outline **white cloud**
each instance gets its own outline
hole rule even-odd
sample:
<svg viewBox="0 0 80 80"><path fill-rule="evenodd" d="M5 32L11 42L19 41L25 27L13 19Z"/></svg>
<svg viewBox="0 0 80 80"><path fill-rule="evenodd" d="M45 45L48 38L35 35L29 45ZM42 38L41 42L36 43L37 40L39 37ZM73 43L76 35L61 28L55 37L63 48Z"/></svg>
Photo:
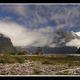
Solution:
<svg viewBox="0 0 80 80"><path fill-rule="evenodd" d="M52 41L52 39L51 35L53 30L51 30L53 29L49 27L40 29L31 30L27 28L26 28L23 26L13 22L4 22L0 21L0 33L2 33L11 38L11 40L13 44L13 45L18 46L26 46L30 45L35 46L44 46L48 44Z"/></svg>
<svg viewBox="0 0 80 80"><path fill-rule="evenodd" d="M66 43L66 46L74 46L78 48L80 47L80 39L75 39L71 40L71 41Z"/></svg>
<svg viewBox="0 0 80 80"><path fill-rule="evenodd" d="M12 41L14 45L18 46L21 45L19 46L24 46L29 44L33 42L32 41L36 40L35 39L35 37L31 36L30 35L28 31L26 30L28 29L26 29L21 26L17 24L12 22L13 23L9 22L0 22L0 32L11 38ZM27 35L26 33L27 31Z"/></svg>
<svg viewBox="0 0 80 80"><path fill-rule="evenodd" d="M3 11L5 10L6 12L10 12L15 13L23 17L23 18L27 18L31 19L30 24L35 24L33 25L40 23L44 24L42 23L48 23L49 20L51 20L55 21L58 25L63 24L71 27L76 24L78 23L79 25L80 21L79 23L80 20L78 18L80 15L80 5L78 6L74 6L76 5L72 6L58 5L59 4L55 5L36 5L32 6L33 8L33 10L30 6L29 8L30 5L17 5L13 4L15 5L6 5L2 7ZM30 17L33 16L32 18ZM42 15L44 16L41 16Z"/></svg>

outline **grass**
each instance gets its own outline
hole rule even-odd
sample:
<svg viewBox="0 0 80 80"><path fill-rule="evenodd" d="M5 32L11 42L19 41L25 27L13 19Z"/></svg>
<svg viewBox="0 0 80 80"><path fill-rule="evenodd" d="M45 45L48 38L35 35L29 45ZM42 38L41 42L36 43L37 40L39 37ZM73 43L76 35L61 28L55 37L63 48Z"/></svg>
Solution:
<svg viewBox="0 0 80 80"><path fill-rule="evenodd" d="M78 56L70 56L58 55L52 54L54 55L16 55L4 54L0 54L0 63L23 63L27 60L34 61L41 61L42 64L53 64L51 65L56 64L54 65L59 64L64 64L62 65L67 64L69 65L67 66L73 66L77 65L80 66L80 57Z"/></svg>
<svg viewBox="0 0 80 80"><path fill-rule="evenodd" d="M53 71L53 74L55 71L54 71L55 69L56 71L56 73L55 74L58 75L71 75L71 73L68 73L70 72L64 69L72 68L71 69L76 66L80 66L80 57L78 56L71 56L54 54L52 55L53 54L43 55L27 55L29 54L25 55L19 55L5 54L0 54L0 63L4 63L2 64L9 63L9 64L12 63L10 64L15 63L21 63L22 66L22 63L27 63L29 61L33 61L31 64L30 62L30 67L32 68L33 66L33 72L29 74L36 75L49 74L43 71L41 70L45 70L48 71L46 69L48 68L43 67L45 68L41 67L42 68L44 69L39 70L41 69L34 67L36 66L40 66L40 65L43 66L46 66L51 65L49 69L50 69L52 65L52 67L55 65L55 66L53 70L52 70L50 71ZM13 67L11 70L12 71L7 71L7 73L4 69L1 73L1 75L7 75L5 74L9 75L8 74L16 75L17 73L14 69ZM37 64L37 65L35 65L33 64L34 61L38 61L36 62L40 61L41 63L39 65L38 64L38 62ZM62 69L66 71L61 72L63 71L58 71L61 70L63 70ZM57 65L61 66L58 68L56 65ZM20 67L23 68L25 67ZM41 64L44 64L42 65L41 65ZM66 65L67 63L67 67ZM52 72L51 73L50 74L52 74ZM79 73L78 71L77 73Z"/></svg>
<svg viewBox="0 0 80 80"><path fill-rule="evenodd" d="M2 54L4 55L0 55L0 63L24 63L25 62L25 58L20 56L11 55L7 54Z"/></svg>

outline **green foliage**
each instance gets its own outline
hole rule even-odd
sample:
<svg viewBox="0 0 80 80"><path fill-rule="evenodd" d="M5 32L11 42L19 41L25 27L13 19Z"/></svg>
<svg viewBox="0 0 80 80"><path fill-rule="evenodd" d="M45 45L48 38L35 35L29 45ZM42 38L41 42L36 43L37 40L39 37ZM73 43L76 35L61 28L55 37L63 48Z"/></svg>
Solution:
<svg viewBox="0 0 80 80"><path fill-rule="evenodd" d="M25 62L25 58L20 56L16 56L15 58L18 63L24 63Z"/></svg>
<svg viewBox="0 0 80 80"><path fill-rule="evenodd" d="M17 53L19 55L23 55L30 54L30 53L26 51L22 51Z"/></svg>
<svg viewBox="0 0 80 80"><path fill-rule="evenodd" d="M80 46L79 49L75 52L78 54L80 54Z"/></svg>
<svg viewBox="0 0 80 80"><path fill-rule="evenodd" d="M14 55L7 54L4 54L0 55L0 63L24 63L26 59L25 58L25 57L18 56Z"/></svg>
<svg viewBox="0 0 80 80"><path fill-rule="evenodd" d="M19 52L18 55L25 55L25 53L21 52Z"/></svg>
<svg viewBox="0 0 80 80"><path fill-rule="evenodd" d="M68 64L68 67L75 66L80 66L80 57L75 56L75 57L68 56L66 57L60 57L58 56L59 57L55 56L57 57L53 56L46 55L48 56L42 55L23 55L25 54L18 55L8 54L10 53L6 54L2 54L4 53L0 54L0 63L23 63L27 60L35 61L39 61L43 64L52 64L50 65L62 64L60 65Z"/></svg>
<svg viewBox="0 0 80 80"><path fill-rule="evenodd" d="M12 52L8 54L12 55L16 55L18 53L14 52L16 53Z"/></svg>
<svg viewBox="0 0 80 80"><path fill-rule="evenodd" d="M44 60L43 59L42 64L53 64L48 60Z"/></svg>
<svg viewBox="0 0 80 80"><path fill-rule="evenodd" d="M44 52L42 48L40 47L38 47L37 50L38 51L34 54L39 54L40 55L44 54Z"/></svg>
<svg viewBox="0 0 80 80"><path fill-rule="evenodd" d="M0 55L0 63L16 63L16 60L8 54L4 54L6 55Z"/></svg>

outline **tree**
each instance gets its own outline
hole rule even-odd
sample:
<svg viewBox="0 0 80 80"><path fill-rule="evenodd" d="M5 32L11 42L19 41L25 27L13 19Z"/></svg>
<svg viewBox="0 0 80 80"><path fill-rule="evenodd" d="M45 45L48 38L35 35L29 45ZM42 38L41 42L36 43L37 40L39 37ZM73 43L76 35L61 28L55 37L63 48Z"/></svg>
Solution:
<svg viewBox="0 0 80 80"><path fill-rule="evenodd" d="M78 49L77 49L76 53L79 54L80 54L80 48Z"/></svg>
<svg viewBox="0 0 80 80"><path fill-rule="evenodd" d="M16 54L21 55L25 55L30 53L26 51L25 51L21 51Z"/></svg>
<svg viewBox="0 0 80 80"><path fill-rule="evenodd" d="M44 54L44 52L42 48L40 47L38 47L37 50L36 54Z"/></svg>

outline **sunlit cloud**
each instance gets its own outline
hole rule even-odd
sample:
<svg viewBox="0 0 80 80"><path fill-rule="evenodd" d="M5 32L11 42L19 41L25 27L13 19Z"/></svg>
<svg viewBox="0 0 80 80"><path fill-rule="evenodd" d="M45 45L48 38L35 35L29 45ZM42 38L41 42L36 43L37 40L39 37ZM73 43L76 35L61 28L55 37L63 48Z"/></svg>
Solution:
<svg viewBox="0 0 80 80"><path fill-rule="evenodd" d="M27 28L25 28L25 27L13 22L0 22L0 33L2 33L11 38L12 43L16 46L27 46L33 44L31 45L38 46L44 46L48 44L48 43L52 38L50 34L51 34L53 30L51 29L53 28L47 27L48 28L43 28L39 29L31 30ZM36 42L38 43L35 43Z"/></svg>

